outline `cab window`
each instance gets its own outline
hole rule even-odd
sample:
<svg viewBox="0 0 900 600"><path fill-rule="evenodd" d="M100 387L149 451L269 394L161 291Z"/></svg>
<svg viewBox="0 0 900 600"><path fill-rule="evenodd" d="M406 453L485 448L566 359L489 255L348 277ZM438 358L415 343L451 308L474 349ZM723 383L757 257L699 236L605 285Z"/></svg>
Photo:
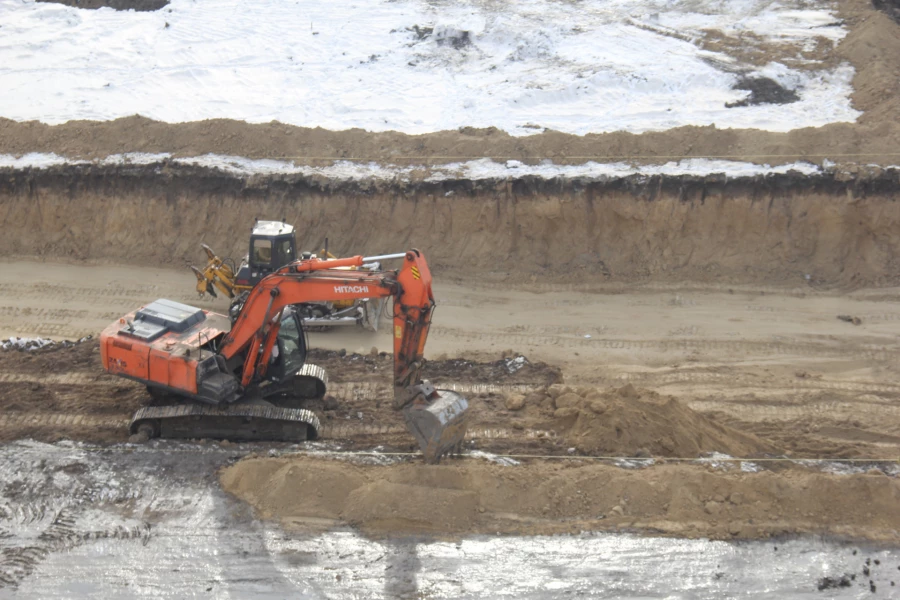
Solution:
<svg viewBox="0 0 900 600"><path fill-rule="evenodd" d="M253 243L253 247L252 256L254 264L271 264L272 256L272 242L268 239L256 239Z"/></svg>
<svg viewBox="0 0 900 600"><path fill-rule="evenodd" d="M293 249L291 240L282 240L277 242L278 251L279 267L294 260Z"/></svg>
<svg viewBox="0 0 900 600"><path fill-rule="evenodd" d="M306 347L304 334L299 319L296 315L292 314L283 319L278 334L279 362L284 374L294 373L302 367L306 359Z"/></svg>

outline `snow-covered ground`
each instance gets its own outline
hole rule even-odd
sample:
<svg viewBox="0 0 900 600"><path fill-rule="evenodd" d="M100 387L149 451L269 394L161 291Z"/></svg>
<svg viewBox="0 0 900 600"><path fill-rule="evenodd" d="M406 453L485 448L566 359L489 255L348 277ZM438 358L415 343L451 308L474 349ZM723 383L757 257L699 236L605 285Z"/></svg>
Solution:
<svg viewBox="0 0 900 600"><path fill-rule="evenodd" d="M221 117L257 122L273 121L338 130L353 128L423 133L469 126L494 126L521 136L547 128L572 133L663 130L678 126L715 124L719 128L746 127L777 131L855 120L859 113L850 107L852 67L798 69L775 61L757 69L723 53L703 50L699 41L707 30L809 50L822 38L836 43L847 33L825 3L796 0L519 0L515 2L400 0L202 0L176 0L157 12L83 10L29 0L0 0L0 117L58 123L74 119L106 120L136 114L171 123ZM768 77L799 95L799 102L727 108L726 104L745 99L749 92L731 89L741 77Z"/></svg>
<svg viewBox="0 0 900 600"><path fill-rule="evenodd" d="M145 446L119 445L100 449L70 442L46 444L23 440L0 446L0 598L300 598L341 600L411 598L507 598L540 600L564 597L575 598L891 598L900 551L893 549L811 538L736 543L604 533L548 536L468 536L455 540L396 537L369 539L345 528L316 534L284 529L276 522L251 519L238 502L221 491L213 474L220 467L247 454L249 450L206 444L155 442ZM824 578L857 573L865 566L865 575L848 587L819 588Z"/></svg>
<svg viewBox="0 0 900 600"><path fill-rule="evenodd" d="M196 157L174 158L168 153L134 153L115 155L96 161L71 159L50 153L30 153L22 156L0 155L0 168L46 168L66 164L96 164L103 165L126 164L138 165L155 163L165 160L180 164L216 168L238 176L277 174L292 174L323 177L340 181L358 181L373 180L408 181L412 180L431 182L453 179L480 180L530 176L545 179L563 178L570 179L578 178L600 180L638 175L665 175L669 176L722 174L732 177L746 177L771 174L781 174L793 171L809 176L823 171L819 166L806 162L800 162L773 167L738 161L703 159L689 159L657 165L634 165L622 162L612 163L589 162L579 165L557 165L547 159L536 165L530 165L514 160L499 162L488 159L480 159L448 164L408 166L340 161L328 166L310 166L269 159L251 159L210 154Z"/></svg>

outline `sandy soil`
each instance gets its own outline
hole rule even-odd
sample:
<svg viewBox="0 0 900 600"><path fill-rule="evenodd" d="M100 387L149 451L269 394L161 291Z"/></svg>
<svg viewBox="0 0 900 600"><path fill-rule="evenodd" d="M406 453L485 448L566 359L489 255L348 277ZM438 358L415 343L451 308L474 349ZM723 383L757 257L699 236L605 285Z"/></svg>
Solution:
<svg viewBox="0 0 900 600"><path fill-rule="evenodd" d="M337 460L298 457L270 459L252 458L223 469L220 478L225 489L254 506L262 517L277 519L296 530L342 522L352 524L371 535L400 535L414 533L505 533L524 534L633 529L671 535L720 539L769 537L782 534L813 533L896 542L900 537L900 513L895 509L900 495L900 481L877 471L856 475L832 475L793 468L777 472L745 473L693 466L663 465L635 471L593 463L533 462L515 467L492 465L477 461L448 465L395 464L388 466L359 465Z"/></svg>
<svg viewBox="0 0 900 600"><path fill-rule="evenodd" d="M499 159L538 160L548 158L558 163L581 163L591 159L607 162L626 158L638 162L664 162L679 156L723 156L773 164L791 163L802 157L818 163L825 157L841 162L895 164L900 128L896 120L900 95L900 26L866 0L841 0L838 4L839 15L851 32L834 50L818 48L836 62L848 61L857 69L852 100L854 107L865 112L857 124L838 124L780 134L746 130L717 130L712 127L685 127L663 132L641 134L613 133L580 137L551 132L517 139L499 131L469 129L416 136L348 130L339 132L294 127L276 123L251 125L229 119L170 125L136 117L105 123L79 121L51 127L34 122L21 123L0 119L0 153L54 152L69 157L101 157L120 152L171 152L188 157L212 152L247 157L288 157L299 163L322 164L339 158L407 164L446 162L485 157ZM791 47L787 57L781 47L759 47L753 40L726 37L712 30L701 43L714 50L731 53L738 59L759 63L796 58L798 49Z"/></svg>
<svg viewBox="0 0 900 600"><path fill-rule="evenodd" d="M580 455L694 458L713 451L749 458L777 457L861 460L891 473L890 462L868 463L870 459L896 459L900 452L897 289L862 290L838 295L814 289L693 286L552 285L546 289L471 284L437 283L438 310L429 340L426 374L441 386L469 396L473 408L467 448L501 454L567 457L561 464L539 460L509 471L464 460L433 471L417 463L387 468L309 465L301 457L298 472L337 473L316 479L324 487L311 497L289 492L304 479L282 463L241 465L223 475L226 487L267 515L306 528L312 518L351 523L379 536L386 531L503 532L527 533L621 528L686 536L751 537L807 532L896 541L897 480L880 470L849 476L809 470L792 463L764 463L763 472L709 471L710 465L660 465L634 472L605 464L571 463ZM95 339L67 348L0 352L0 441L22 439L124 442L128 416L147 399L141 386L102 373ZM0 270L0 335L38 335L69 339L95 333L122 313L159 296L194 302L189 271L127 267L5 262ZM310 405L323 417L322 439L329 449L415 452L415 446L389 402L388 334L344 330L312 334L313 360L331 372L330 397ZM224 309L223 299L200 303Z"/></svg>
<svg viewBox="0 0 900 600"><path fill-rule="evenodd" d="M555 402L547 387L557 382L607 391L629 385L676 398L686 407L756 437L780 452L807 457L895 458L900 452L899 376L897 366L900 313L897 289L866 290L840 295L810 289L684 287L552 286L552 291L538 292L502 286L436 284L439 305L426 354L431 361L426 375L443 387L459 390L471 398L476 419L470 436L479 448L497 452L564 453L572 446L565 438ZM0 336L25 335L72 339L97 333L112 320L139 305L163 297L194 303L190 272L161 269L9 262L0 269ZM0 355L0 376L7 410L19 416L0 425L4 439L33 434L48 440L65 435L97 440L124 440L122 425L144 396L139 386L100 375L95 344L31 355L14 352ZM353 329L311 334L311 346L321 349L312 359L328 369L338 410L325 413L325 438L345 440L349 447L368 448L381 444L404 451L413 448L399 418L388 406L390 357L376 352L391 349L388 332L368 333ZM505 359L520 354L554 368L532 365L510 374ZM650 438L619 449L619 454L656 451ZM63 414L81 412L83 424L72 427ZM507 401L520 395L525 407L509 411ZM837 319L838 314L858 317L860 326ZM196 304L224 309L223 299Z"/></svg>

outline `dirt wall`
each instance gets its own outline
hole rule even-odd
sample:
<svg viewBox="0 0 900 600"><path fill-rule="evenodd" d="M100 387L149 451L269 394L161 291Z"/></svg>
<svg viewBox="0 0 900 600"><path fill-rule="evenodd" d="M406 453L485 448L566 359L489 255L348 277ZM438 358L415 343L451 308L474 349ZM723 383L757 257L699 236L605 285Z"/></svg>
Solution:
<svg viewBox="0 0 900 600"><path fill-rule="evenodd" d="M900 174L897 170L805 177L793 174L729 180L721 176L656 178L634 177L603 181L521 179L496 181L447 181L436 183L344 183L299 176L238 177L215 170L162 163L148 166L70 166L30 170L0 170L0 218L7 227L0 241L0 255L179 266L204 259L199 243L206 242L222 255L242 257L254 218L285 219L296 226L302 248L317 250L328 235L332 249L340 254L395 252L412 246L424 250L435 268L462 273L474 270L486 277L582 281L660 279L737 281L792 281L840 285L886 284L897 281L900 241L894 234L900 224Z"/></svg>

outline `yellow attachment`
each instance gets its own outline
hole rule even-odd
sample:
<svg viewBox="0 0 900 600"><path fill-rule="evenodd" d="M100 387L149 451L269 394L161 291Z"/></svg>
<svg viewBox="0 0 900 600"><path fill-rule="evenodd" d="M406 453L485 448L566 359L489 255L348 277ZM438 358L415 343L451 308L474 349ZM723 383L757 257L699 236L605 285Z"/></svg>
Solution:
<svg viewBox="0 0 900 600"><path fill-rule="evenodd" d="M223 262L207 244L201 244L208 257L208 263L202 271L192 265L191 268L198 280L196 290L201 297L207 293L214 297L218 296L215 290L217 288L231 299L235 296L235 274L229 265Z"/></svg>

